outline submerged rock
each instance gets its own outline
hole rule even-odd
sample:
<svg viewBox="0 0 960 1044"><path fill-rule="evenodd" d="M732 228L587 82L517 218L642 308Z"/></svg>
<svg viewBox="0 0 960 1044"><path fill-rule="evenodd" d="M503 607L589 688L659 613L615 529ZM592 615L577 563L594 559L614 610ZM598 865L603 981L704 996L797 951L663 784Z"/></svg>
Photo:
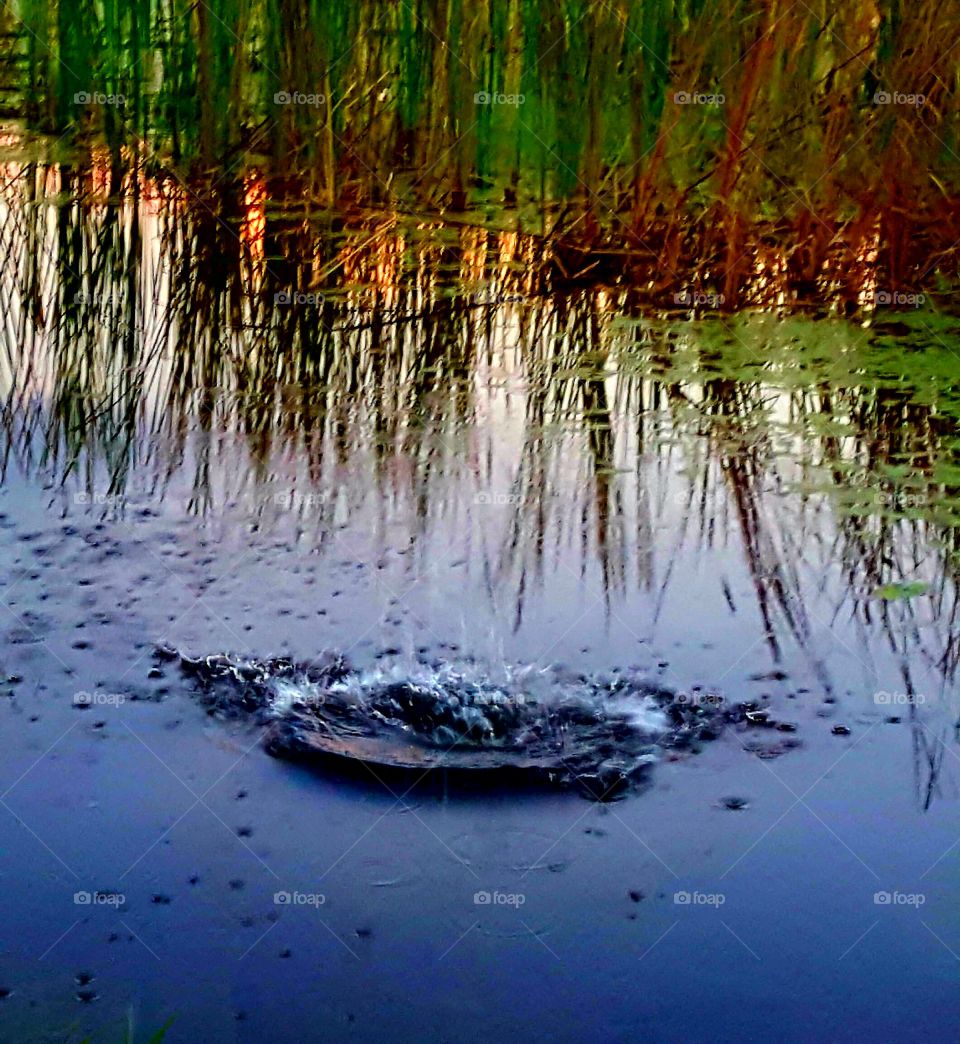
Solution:
<svg viewBox="0 0 960 1044"><path fill-rule="evenodd" d="M396 667L357 671L338 653L325 653L315 660L298 662L287 658L254 660L225 655L191 657L166 646L157 648L157 658L176 662L212 715L250 718L266 726L265 747L275 756L296 758L335 757L403 769L529 774L559 785L574 786L599 801L620 795L641 781L664 749L689 749L717 736L727 722L769 728L772 723L751 704L726 707L722 701L693 701L631 670L600 676L579 675L564 669L506 669L497 681L474 663L418 664L406 670Z"/></svg>

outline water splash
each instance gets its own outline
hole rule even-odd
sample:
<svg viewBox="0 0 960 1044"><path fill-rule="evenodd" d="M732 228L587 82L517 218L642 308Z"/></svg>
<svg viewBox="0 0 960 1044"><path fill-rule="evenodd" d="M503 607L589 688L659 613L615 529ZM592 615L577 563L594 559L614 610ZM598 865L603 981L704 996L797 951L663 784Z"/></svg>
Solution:
<svg viewBox="0 0 960 1044"><path fill-rule="evenodd" d="M744 708L727 709L721 700L694 700L630 669L591 676L558 668L504 667L496 673L474 662L410 663L357 670L338 653L326 653L311 662L280 658L259 660L223 655L194 658L168 647L157 647L157 657L177 662L211 713L225 717L250 716L266 727L266 748L278 757L341 757L408 770L521 773L580 789L600 800L621 794L640 782L666 749L688 749L717 736L727 721L744 719Z"/></svg>

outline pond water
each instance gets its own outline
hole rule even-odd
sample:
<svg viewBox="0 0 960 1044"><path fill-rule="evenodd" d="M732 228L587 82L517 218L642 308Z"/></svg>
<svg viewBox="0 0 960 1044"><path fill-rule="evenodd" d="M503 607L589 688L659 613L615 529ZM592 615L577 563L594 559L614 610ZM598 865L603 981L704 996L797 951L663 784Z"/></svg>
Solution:
<svg viewBox="0 0 960 1044"><path fill-rule="evenodd" d="M728 319L649 311L615 289L549 293L525 282L530 248L519 236L397 224L319 230L247 192L235 214L154 198L73 202L59 174L37 168L0 209L2 601L0 839L4 893L0 1034L4 1040L120 1039L130 1020L142 1040L173 1017L167 1040L535 1040L944 1039L955 1034L960 973L957 649L960 322L922 310L859 324L828 315L743 314ZM568 791L388 777L374 765L351 772L269 758L254 723L210 717L185 677L152 657L157 642L193 653L308 659L335 649L360 669L466 662L496 678L519 668L599 673L629 668L696 699L757 703L796 731L734 726L696 749L663 752L645 787L617 802L590 802Z"/></svg>

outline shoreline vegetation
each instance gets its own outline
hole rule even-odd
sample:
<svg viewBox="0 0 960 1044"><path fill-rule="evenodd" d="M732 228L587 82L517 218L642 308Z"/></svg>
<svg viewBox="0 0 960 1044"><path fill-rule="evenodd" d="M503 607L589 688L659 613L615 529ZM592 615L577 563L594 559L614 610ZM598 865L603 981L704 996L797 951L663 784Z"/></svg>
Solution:
<svg viewBox="0 0 960 1044"><path fill-rule="evenodd" d="M108 197L150 181L187 195L223 221L240 220L252 186L275 208L324 226L377 226L399 221L517 233L527 239L553 285L626 285L723 311L758 304L828 305L846 314L875 307L912 307L928 293L950 296L957 282L960 235L959 4L918 2L906 14L898 0L790 4L776 0L563 0L465 0L338 3L333 0L14 0L0 11L0 114L7 122L6 146L31 144L74 189L95 180Z"/></svg>

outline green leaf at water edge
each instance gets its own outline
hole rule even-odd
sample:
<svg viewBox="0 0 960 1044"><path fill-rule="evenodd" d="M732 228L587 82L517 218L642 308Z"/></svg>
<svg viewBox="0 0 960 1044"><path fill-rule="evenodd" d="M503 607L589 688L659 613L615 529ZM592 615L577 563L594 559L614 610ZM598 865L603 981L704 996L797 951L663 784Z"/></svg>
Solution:
<svg viewBox="0 0 960 1044"><path fill-rule="evenodd" d="M888 601L905 600L927 593L929 586L926 582L919 581L897 582L882 585L873 592L873 596Z"/></svg>

